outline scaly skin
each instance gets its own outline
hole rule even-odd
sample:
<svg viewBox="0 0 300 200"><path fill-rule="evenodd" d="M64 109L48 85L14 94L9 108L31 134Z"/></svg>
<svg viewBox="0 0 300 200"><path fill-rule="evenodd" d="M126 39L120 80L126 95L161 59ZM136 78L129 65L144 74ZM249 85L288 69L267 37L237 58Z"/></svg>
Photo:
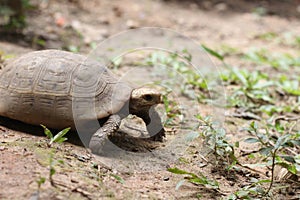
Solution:
<svg viewBox="0 0 300 200"><path fill-rule="evenodd" d="M101 153L103 147L105 142L108 138L108 136L118 130L121 123L121 118L119 115L115 114L116 115L111 115L108 119L103 125L103 126L96 131L93 135L90 141L89 146L93 153Z"/></svg>
<svg viewBox="0 0 300 200"><path fill-rule="evenodd" d="M161 103L161 94L157 91L153 89L147 88L139 88L133 90L129 102L125 103L124 107L116 114L111 115L108 119L103 125L92 137L90 141L89 146L93 153L101 154L104 144L108 137L108 136L112 134L118 130L122 119L130 113L135 115L143 119L147 127L147 131L148 131L151 138L156 141L162 141L165 135L165 131L161 122L161 118L154 108L155 105Z"/></svg>

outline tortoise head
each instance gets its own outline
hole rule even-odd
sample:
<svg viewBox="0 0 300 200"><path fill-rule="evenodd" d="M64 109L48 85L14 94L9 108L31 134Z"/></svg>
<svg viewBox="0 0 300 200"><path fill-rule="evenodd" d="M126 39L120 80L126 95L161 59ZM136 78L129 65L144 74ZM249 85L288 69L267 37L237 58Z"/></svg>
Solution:
<svg viewBox="0 0 300 200"><path fill-rule="evenodd" d="M162 103L162 97L161 93L157 90L152 88L142 87L141 88L137 88L132 91L129 105L130 109L130 113L133 114L140 115L146 112L147 113L152 106Z"/></svg>

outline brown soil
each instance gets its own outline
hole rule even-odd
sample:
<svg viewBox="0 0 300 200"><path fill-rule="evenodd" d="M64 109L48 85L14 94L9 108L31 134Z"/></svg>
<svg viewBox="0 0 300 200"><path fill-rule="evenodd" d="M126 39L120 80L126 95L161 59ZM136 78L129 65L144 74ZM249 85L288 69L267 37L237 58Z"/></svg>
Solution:
<svg viewBox="0 0 300 200"><path fill-rule="evenodd" d="M50 0L48 1L31 1L39 8L28 13L28 26L23 32L13 36L7 33L2 32L0 36L0 52L9 57L14 57L33 50L50 48L63 49L70 49L75 46L81 54L88 54L91 50L93 43L97 44L110 36L131 28L155 26L173 29L199 43L214 48L218 48L223 44L237 48L242 51L247 50L250 46L261 47L282 52L289 51L288 47L274 43L270 44L265 41L256 39L256 35L269 32L282 33L289 32L300 35L300 2L296 0L282 1L225 1L203 1L191 0L187 1L165 0L125 0L121 1L97 0L84 1L80 0L64 1ZM218 180L224 195L233 192L242 186L249 178L259 176L265 178L264 171L255 172L246 170L238 174L230 174L222 169L217 169L209 163L202 167L210 157L204 158L198 153L203 151L202 142L198 139L192 142L183 154L184 161L166 162L162 168L147 171L135 170L124 172L112 169L87 150L68 137L72 141L53 146L55 160L63 160L65 164L58 164L54 165L56 172L53 176L54 186L50 184L49 173L49 157L51 149L47 145L47 140L42 134L42 128L33 127L14 121L0 118L0 199L56 199L198 199L199 195L204 199L219 199L223 196L218 192L198 187L186 182L176 191L176 186L183 177L167 172L166 167L175 167L196 173L200 171L209 178ZM227 118L227 125L228 135L234 141L238 141L245 137L245 132L241 132L239 128L250 122L246 120ZM252 67L233 57L229 57L227 62L234 66ZM39 190L37 182L42 177L46 177L46 181ZM172 140L172 130L170 129L166 140ZM125 66L115 73L121 73L127 70ZM211 111L203 105L202 113ZM152 143L155 147L164 145L160 143ZM245 146L240 149L249 150L251 146ZM135 79L139 80L145 78L136 75ZM284 195L277 199L287 199ZM213 60L216 65L220 64L217 60ZM260 15L254 12L261 11Z"/></svg>

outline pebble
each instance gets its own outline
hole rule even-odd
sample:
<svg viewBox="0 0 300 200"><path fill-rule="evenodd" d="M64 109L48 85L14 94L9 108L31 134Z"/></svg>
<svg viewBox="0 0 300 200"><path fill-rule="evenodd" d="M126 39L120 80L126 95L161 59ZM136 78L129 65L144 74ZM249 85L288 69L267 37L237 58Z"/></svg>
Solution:
<svg viewBox="0 0 300 200"><path fill-rule="evenodd" d="M219 11L223 11L227 10L227 5L224 3L220 3L216 5L215 8Z"/></svg>
<svg viewBox="0 0 300 200"><path fill-rule="evenodd" d="M6 150L7 148L3 146L0 146L0 151Z"/></svg>
<svg viewBox="0 0 300 200"><path fill-rule="evenodd" d="M126 23L127 28L131 29L138 28L138 23L136 21L132 20L127 20Z"/></svg>
<svg viewBox="0 0 300 200"><path fill-rule="evenodd" d="M106 25L109 25L110 23L109 19L106 17L103 16L98 18L99 23Z"/></svg>
<svg viewBox="0 0 300 200"><path fill-rule="evenodd" d="M141 198L145 198L148 199L149 197L149 195L145 194L141 194Z"/></svg>

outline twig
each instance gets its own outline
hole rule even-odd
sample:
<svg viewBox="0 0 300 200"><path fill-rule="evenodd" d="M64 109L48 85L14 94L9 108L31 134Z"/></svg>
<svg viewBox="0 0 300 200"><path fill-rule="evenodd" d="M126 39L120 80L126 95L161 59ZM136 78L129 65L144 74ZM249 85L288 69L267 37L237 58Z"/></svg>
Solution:
<svg viewBox="0 0 300 200"><path fill-rule="evenodd" d="M265 193L266 196L270 191L273 185L274 181L274 176L275 164L276 166L275 159L278 148L277 150L276 148L272 154L272 161L271 176L271 182L268 189Z"/></svg>
<svg viewBox="0 0 300 200"><path fill-rule="evenodd" d="M255 172L265 177L267 177L263 172L259 171L247 166L242 165L244 164L238 163L237 164L237 165L247 169L251 171Z"/></svg>
<svg viewBox="0 0 300 200"><path fill-rule="evenodd" d="M67 188L73 192L75 192L79 193L83 196L90 200L94 199L90 197L92 196L92 194L77 187L73 187L63 182L61 182L56 180L54 181L53 179L53 183L54 182L56 186L60 186L64 188Z"/></svg>

